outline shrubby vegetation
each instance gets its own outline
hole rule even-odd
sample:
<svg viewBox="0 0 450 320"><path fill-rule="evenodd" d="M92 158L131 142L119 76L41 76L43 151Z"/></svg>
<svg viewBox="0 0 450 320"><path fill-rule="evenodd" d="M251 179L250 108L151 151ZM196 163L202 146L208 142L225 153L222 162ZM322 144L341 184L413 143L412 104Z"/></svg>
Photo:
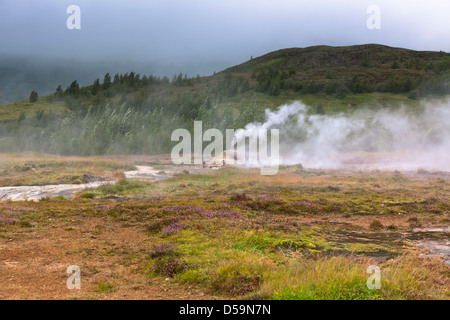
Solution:
<svg viewBox="0 0 450 320"><path fill-rule="evenodd" d="M69 155L136 154L151 154L168 153L176 142L170 142L172 131L180 127L193 131L193 120L202 120L205 129L213 127L225 131L226 128L237 128L258 117L254 108L247 108L239 117L235 116L233 109L219 110L210 96L197 93L191 94L185 93L170 97L166 95L151 95L143 91L136 93L138 89L155 87L155 90L171 90L176 87L193 85L199 78L188 78L180 73L170 81L167 77L142 76L132 73L122 75L116 74L111 82L110 74L106 74L102 84L97 78L91 86L81 88L76 80L64 91L60 85L48 99L64 103L69 110L61 115L45 112L41 110L30 116L21 115L19 119L12 121L5 121L0 128L0 152L12 152L26 150ZM230 96L247 91L249 86L247 80L229 76L214 89L213 97Z"/></svg>
<svg viewBox="0 0 450 320"><path fill-rule="evenodd" d="M36 102L38 98L38 94L37 92L33 90L30 94L29 98L29 102L32 103Z"/></svg>
<svg viewBox="0 0 450 320"><path fill-rule="evenodd" d="M322 92L340 98L344 98L347 94L352 93L356 94L361 93L382 92L398 94L416 92L416 96L425 96L431 94L437 94L441 95L450 93L450 90L448 85L450 77L450 65L449 61L445 61L427 67L435 72L436 76L432 78L422 78L414 79L410 77L404 77L393 75L385 81L377 83L373 81L362 79L358 75L354 75L349 81L327 79L327 81L323 80L299 80L295 78L295 71L286 72L271 68L254 73L252 76L257 82L255 90L264 93L274 96L278 95L284 90L291 89L304 94L316 94ZM391 69L400 69L399 64L395 63ZM365 68L370 68L370 65L364 64Z"/></svg>

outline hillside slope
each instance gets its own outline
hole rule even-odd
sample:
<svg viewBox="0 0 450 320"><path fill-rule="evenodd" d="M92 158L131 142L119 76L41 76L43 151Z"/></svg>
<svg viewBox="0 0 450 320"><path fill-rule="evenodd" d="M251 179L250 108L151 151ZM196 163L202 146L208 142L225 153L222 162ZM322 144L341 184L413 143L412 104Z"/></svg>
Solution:
<svg viewBox="0 0 450 320"><path fill-rule="evenodd" d="M287 101L300 100L312 107L309 112L324 113L347 112L366 105L393 107L400 104L416 108L420 97L440 97L450 94L450 54L443 52L424 52L371 44L345 47L318 46L306 48L294 48L275 51L206 77L188 77L180 73L171 79L152 75L140 75L133 72L122 74L108 74L102 79L96 79L92 85L83 87L75 80L66 88L60 87L55 93L39 98L36 102L26 101L0 105L0 152L31 150L67 154L150 153L169 152L171 143L170 136L175 128L191 128L194 120L203 120L205 128L241 128L250 122L263 120L265 108L274 109Z"/></svg>

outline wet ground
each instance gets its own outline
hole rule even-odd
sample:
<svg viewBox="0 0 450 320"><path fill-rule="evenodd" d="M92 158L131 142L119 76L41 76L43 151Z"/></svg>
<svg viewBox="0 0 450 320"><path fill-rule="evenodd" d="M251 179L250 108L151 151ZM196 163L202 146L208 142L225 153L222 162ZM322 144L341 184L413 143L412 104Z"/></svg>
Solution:
<svg viewBox="0 0 450 320"><path fill-rule="evenodd" d="M418 228L413 229L413 233L408 237L413 240L412 243L419 248L424 250L423 255L427 256L431 256L438 257L442 259L446 265L450 266L450 227L448 226L446 227Z"/></svg>
<svg viewBox="0 0 450 320"><path fill-rule="evenodd" d="M114 184L117 180L108 180L98 179L101 181L94 181L83 184L61 184L55 185L33 186L3 187L0 188L0 201L6 201L10 200L15 201L36 201L43 198L60 196L69 198L86 189L99 187L100 185ZM136 170L124 172L125 177L128 179L143 179L160 180L170 178L173 174L160 171L148 166L136 166ZM95 177L89 177L94 180L95 180Z"/></svg>
<svg viewBox="0 0 450 320"><path fill-rule="evenodd" d="M172 172L168 172L156 169L152 167L148 166L136 166L136 170L124 172L125 178L128 179L144 179L161 180L169 178L173 176L175 174Z"/></svg>
<svg viewBox="0 0 450 320"><path fill-rule="evenodd" d="M0 188L0 201L5 201L9 200L16 201L36 201L46 197L55 197L60 196L69 198L81 191L88 188L93 188L98 187L102 185L116 183L112 180L110 181L104 181L94 182L83 184L64 184L56 185L34 186L5 187Z"/></svg>
<svg viewBox="0 0 450 320"><path fill-rule="evenodd" d="M365 252L361 251L355 252L356 255L363 255L372 257L378 262L383 262L392 258L400 254L406 245L411 245L423 250L422 256L437 257L441 259L446 265L450 266L450 226L443 227L415 228L408 232L369 232L336 230L327 238L336 243L341 243L346 245L351 244L372 244L382 246L375 251L369 251ZM333 250L333 254L340 254L346 251ZM383 247L390 250L382 249Z"/></svg>

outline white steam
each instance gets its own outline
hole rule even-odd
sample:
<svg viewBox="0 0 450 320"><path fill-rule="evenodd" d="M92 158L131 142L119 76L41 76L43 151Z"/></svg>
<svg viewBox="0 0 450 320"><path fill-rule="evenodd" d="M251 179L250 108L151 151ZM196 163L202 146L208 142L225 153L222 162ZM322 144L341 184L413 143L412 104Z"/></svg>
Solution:
<svg viewBox="0 0 450 320"><path fill-rule="evenodd" d="M351 167L361 169L379 169L418 170L416 169L450 171L450 103L423 104L419 110L413 110L404 107L392 109L383 108L376 110L365 108L349 114L328 115L308 114L309 107L300 102L295 102L288 105L283 105L273 112L269 110L265 111L266 119L264 123L248 123L244 129L237 131L235 136L236 140L252 134L257 134L260 129L280 129L280 162L286 164L293 164L300 163L306 167L313 168L332 168Z"/></svg>

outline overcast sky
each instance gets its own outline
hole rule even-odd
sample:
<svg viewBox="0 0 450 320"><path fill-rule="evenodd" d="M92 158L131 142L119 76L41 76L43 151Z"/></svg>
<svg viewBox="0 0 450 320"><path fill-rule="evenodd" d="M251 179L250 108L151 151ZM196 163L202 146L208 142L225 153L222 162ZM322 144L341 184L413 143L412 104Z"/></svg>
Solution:
<svg viewBox="0 0 450 320"><path fill-rule="evenodd" d="M441 50L450 52L450 0L393 0L389 1L373 0L161 0L69 0L0 0L0 53L6 53L95 60L100 58L138 60L193 58L225 61L232 65L277 49L318 45L347 45L369 43L376 43L419 50ZM81 30L69 30L65 24L70 14L66 13L68 5L78 5L81 10ZM365 23L370 15L366 11L370 5L377 5L381 11L381 30L369 30Z"/></svg>

